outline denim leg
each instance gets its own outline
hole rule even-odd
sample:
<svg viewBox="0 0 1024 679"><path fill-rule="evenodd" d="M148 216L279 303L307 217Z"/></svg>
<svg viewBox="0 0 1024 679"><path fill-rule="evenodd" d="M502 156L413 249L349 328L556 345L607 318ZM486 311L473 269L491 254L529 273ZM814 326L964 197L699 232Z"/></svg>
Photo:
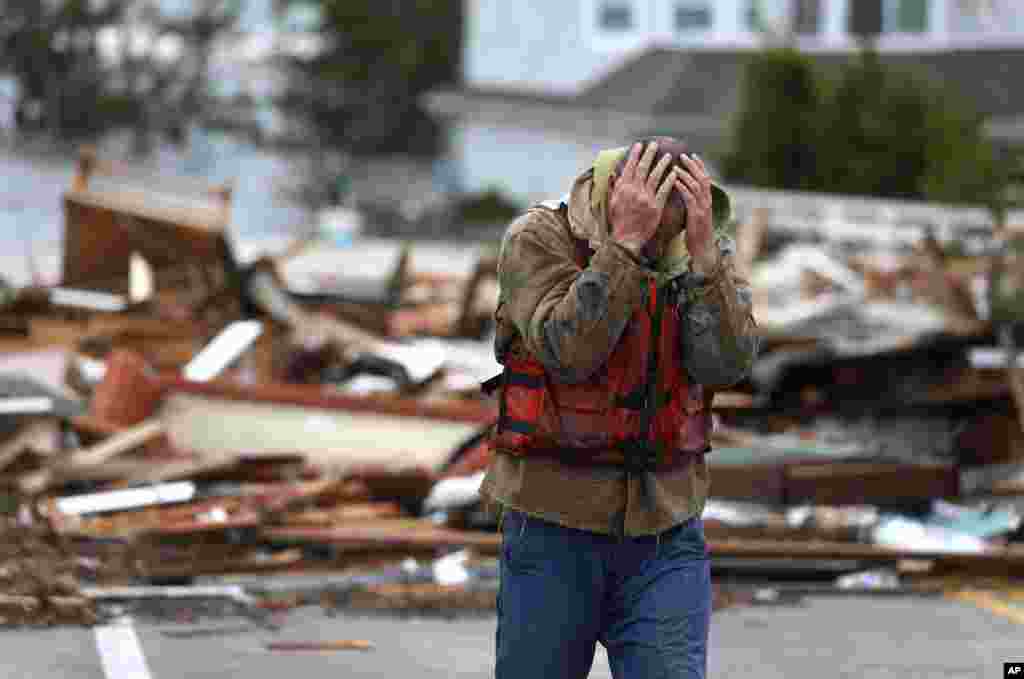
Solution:
<svg viewBox="0 0 1024 679"><path fill-rule="evenodd" d="M498 608L496 679L586 679L592 666L600 625L605 573L602 537L587 532L566 528L508 510L503 521Z"/></svg>
<svg viewBox="0 0 1024 679"><path fill-rule="evenodd" d="M606 622L601 641L607 649L613 677L617 679L704 679L706 672L707 646L711 607L710 568L701 519L695 518L662 535L659 540L648 538L625 540L616 554Z"/></svg>

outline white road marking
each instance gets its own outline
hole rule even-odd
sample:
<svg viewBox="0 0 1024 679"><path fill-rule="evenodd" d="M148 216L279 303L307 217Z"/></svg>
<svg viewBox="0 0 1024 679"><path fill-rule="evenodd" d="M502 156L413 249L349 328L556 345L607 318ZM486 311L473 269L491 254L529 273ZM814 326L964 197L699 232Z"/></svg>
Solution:
<svg viewBox="0 0 1024 679"><path fill-rule="evenodd" d="M106 679L152 679L130 617L108 625L95 627L96 644Z"/></svg>

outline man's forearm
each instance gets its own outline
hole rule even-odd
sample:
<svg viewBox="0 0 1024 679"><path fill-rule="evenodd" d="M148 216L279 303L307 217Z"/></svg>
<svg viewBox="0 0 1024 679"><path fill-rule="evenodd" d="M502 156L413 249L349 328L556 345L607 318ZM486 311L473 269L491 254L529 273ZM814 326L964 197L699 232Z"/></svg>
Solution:
<svg viewBox="0 0 1024 679"><path fill-rule="evenodd" d="M749 287L736 279L727 260L720 259L709 277L689 291L681 307L683 327L682 339L685 369L696 382L713 387L727 387L748 376L759 346L751 310L751 297Z"/></svg>
<svg viewBox="0 0 1024 679"><path fill-rule="evenodd" d="M538 306L537 315L531 327L529 342L536 349L536 354L551 372L564 382L578 382L586 379L599 369L611 354L629 319L633 309L644 294L646 275L629 252L615 243L606 242L592 258L590 264L575 280L565 295Z"/></svg>
<svg viewBox="0 0 1024 679"><path fill-rule="evenodd" d="M499 281L502 291L502 315L516 327L527 351L543 363L555 379L564 382L577 382L587 379L605 362L619 338L635 306L642 297L648 274L636 258L620 245L608 241L596 251L583 269L569 254L575 252L576 245L561 224L543 222L556 218L543 212L534 212L525 217L504 241L499 269Z"/></svg>

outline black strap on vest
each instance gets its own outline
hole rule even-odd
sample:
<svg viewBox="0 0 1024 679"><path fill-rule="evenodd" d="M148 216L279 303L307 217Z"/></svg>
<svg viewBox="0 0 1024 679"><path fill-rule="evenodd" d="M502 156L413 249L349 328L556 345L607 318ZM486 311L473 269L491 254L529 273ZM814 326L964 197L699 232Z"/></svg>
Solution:
<svg viewBox="0 0 1024 679"><path fill-rule="evenodd" d="M622 443L622 450L625 460L625 468L632 473L654 472L663 458L656 442L651 440L651 432L655 414L661 404L658 389L658 374L660 355L660 343L661 327L667 295L664 290L656 291L655 309L653 314L646 374L646 381L643 387L643 401L641 415L640 435Z"/></svg>
<svg viewBox="0 0 1024 679"><path fill-rule="evenodd" d="M496 427L496 432L507 431L528 435L535 431L536 424L508 417L505 391L508 386L519 386L532 389L539 389L545 386L543 377L516 372L505 368L502 372L481 383L481 389L485 395L491 396L497 389L501 389L499 397L499 412Z"/></svg>

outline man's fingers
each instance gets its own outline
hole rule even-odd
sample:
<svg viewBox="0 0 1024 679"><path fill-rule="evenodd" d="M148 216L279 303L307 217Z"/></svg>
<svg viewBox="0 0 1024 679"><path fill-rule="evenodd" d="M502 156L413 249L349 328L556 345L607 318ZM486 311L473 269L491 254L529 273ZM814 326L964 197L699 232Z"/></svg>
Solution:
<svg viewBox="0 0 1024 679"><path fill-rule="evenodd" d="M684 163L693 175L694 177L703 182L705 181L710 182L710 178L703 163L695 156L681 154Z"/></svg>
<svg viewBox="0 0 1024 679"><path fill-rule="evenodd" d="M640 158L639 162L637 166L637 170L642 180L646 180L649 174L650 169L657 150L657 142L649 142L647 146Z"/></svg>
<svg viewBox="0 0 1024 679"><path fill-rule="evenodd" d="M653 193L659 191L658 179L664 174L667 167L671 163L672 159L670 154L664 154L647 178L647 189Z"/></svg>
<svg viewBox="0 0 1024 679"><path fill-rule="evenodd" d="M677 180L678 174L678 169L674 166L669 172L658 188L656 195L656 202L659 208L664 208L673 189Z"/></svg>
<svg viewBox="0 0 1024 679"><path fill-rule="evenodd" d="M625 165L622 174L627 178L632 177L635 172L640 157L640 153L642 146L640 143L634 143L631 148Z"/></svg>
<svg viewBox="0 0 1024 679"><path fill-rule="evenodd" d="M680 191L683 196L688 209L688 214L701 206L693 191L682 181L677 179L674 185L676 189Z"/></svg>
<svg viewBox="0 0 1024 679"><path fill-rule="evenodd" d="M710 192L709 187L704 184L685 172L679 172L680 179L694 195L700 205L710 202Z"/></svg>

